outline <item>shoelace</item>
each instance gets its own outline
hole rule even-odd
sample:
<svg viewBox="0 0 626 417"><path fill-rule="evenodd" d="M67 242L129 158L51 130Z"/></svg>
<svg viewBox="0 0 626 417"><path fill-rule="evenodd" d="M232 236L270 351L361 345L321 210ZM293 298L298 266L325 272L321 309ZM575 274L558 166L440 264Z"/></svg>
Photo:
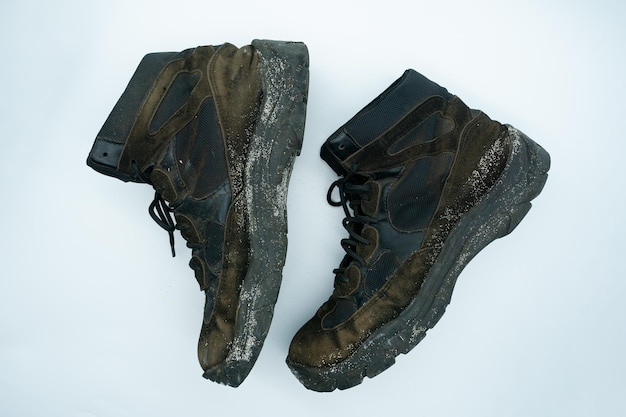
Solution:
<svg viewBox="0 0 626 417"><path fill-rule="evenodd" d="M174 231L176 230L176 225L171 213L173 212L175 208L168 204L166 200L164 200L161 194L158 190L155 190L154 200L150 204L148 210L150 217L162 228L168 232L172 256L175 257ZM137 176L145 182L152 185L149 175L141 171L135 161L132 161L131 165Z"/></svg>
<svg viewBox="0 0 626 417"><path fill-rule="evenodd" d="M361 265L365 265L366 261L356 252L357 245L362 244L369 245L371 242L359 234L362 229L364 224L372 224L378 222L375 218L361 214L360 205L367 194L371 191L369 186L359 181L358 174L351 172L345 176L333 182L330 187L327 193L327 201L331 206L342 207L346 216L342 222L343 227L349 232L349 238L341 239L341 245L350 259L355 261ZM342 262L340 267L332 270L338 280L344 283L348 281L344 274L347 267L350 263L350 260ZM338 189L340 200L338 201L333 200L332 195L336 187Z"/></svg>
<svg viewBox="0 0 626 417"><path fill-rule="evenodd" d="M153 220L162 228L168 232L172 256L175 257L174 232L177 229L173 218L171 214L174 210L163 198L159 192L155 190L155 195L153 200L149 206L149 213Z"/></svg>

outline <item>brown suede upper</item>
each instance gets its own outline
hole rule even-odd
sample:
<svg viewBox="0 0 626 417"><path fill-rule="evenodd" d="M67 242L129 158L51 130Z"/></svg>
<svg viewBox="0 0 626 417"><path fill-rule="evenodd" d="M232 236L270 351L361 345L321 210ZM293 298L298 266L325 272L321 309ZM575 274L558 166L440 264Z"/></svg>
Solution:
<svg viewBox="0 0 626 417"><path fill-rule="evenodd" d="M241 201L245 160L262 98L261 82L258 70L258 55L252 45L238 48L230 44L224 44L216 50L211 46L198 47L185 56L168 62L160 72L142 105L126 143L119 162L118 170L131 172L133 162L142 170L152 167L151 182L168 202L176 205L187 199L198 201L210 196L205 192L199 196L194 183L185 183L177 169L163 164L164 155L173 152L168 146L172 138L190 122L197 128L198 111L206 100L213 100L224 144L224 154L215 157L226 158L230 194L232 198L223 227L223 260L212 309L204 318L197 353L204 370L223 361L227 355L233 337L241 284L247 270L249 251L247 224L244 212L245 202ZM200 78L191 92L188 100L156 131L151 131L150 126L157 110L177 76L182 73L198 74ZM211 244L220 247L222 242L209 242L212 236L208 236L206 219L192 214L176 213L177 225L185 225L181 232L191 246ZM191 262L202 290L207 290L210 272L203 252L195 251ZM206 160L198 165L207 173L198 172L193 179L214 175L211 171L214 161ZM201 149L199 157L208 158L211 149Z"/></svg>
<svg viewBox="0 0 626 417"><path fill-rule="evenodd" d="M358 286L361 278L358 265L352 264L345 270L346 282L338 282L333 295L318 311L315 316L298 331L290 346L288 361L309 367L329 367L346 359L375 331L398 316L418 294L448 235L464 214L475 205L496 181L505 165L509 151L505 127L481 113L475 114L456 96L447 102L441 97L434 96L426 99L401 120L376 139L343 161L345 171L349 171L352 166L358 166L358 172L365 176L386 170L402 167L412 161L446 153L454 154L454 159L437 207L426 230L420 246L391 274L382 287L347 319L335 327L328 328L323 325L324 318L333 311L338 300L349 296ZM434 112L440 112L441 117L454 123L452 129L431 140L415 145L392 155L388 149L397 139ZM355 251L366 260L378 249L379 239L375 228L365 225L361 234L369 240L369 244L359 244ZM363 211L375 212L379 205L388 203L380 193L380 187L372 187L369 202L362 204Z"/></svg>
<svg viewBox="0 0 626 417"><path fill-rule="evenodd" d="M303 42L255 39L250 44L240 48L228 43L217 46L202 46L181 51L149 53L142 58L128 84L97 135L86 163L98 172L118 179L152 186L155 192L148 211L153 220L168 233L172 256L176 255L175 232L179 230L191 252L190 266L205 297L203 321L198 344L198 357L205 378L235 387L242 383L255 363L269 329L281 281L287 246L286 192L295 159L302 147L308 91L308 49Z"/></svg>
<svg viewBox="0 0 626 417"><path fill-rule="evenodd" d="M199 344L199 357L202 365L205 369L223 361L228 353L228 343L232 341L239 298L239 290L247 269L249 252L247 226L244 213L244 202L240 201L242 197L242 179L244 166L242 158L246 155L254 125L258 115L261 96L261 85L257 70L258 58L253 47L249 46L238 49L231 45L223 45L209 64L209 77L213 91L217 111L226 145L226 151L233 199L225 227L224 256L219 284L215 298L213 314L207 322L206 316L201 332Z"/></svg>

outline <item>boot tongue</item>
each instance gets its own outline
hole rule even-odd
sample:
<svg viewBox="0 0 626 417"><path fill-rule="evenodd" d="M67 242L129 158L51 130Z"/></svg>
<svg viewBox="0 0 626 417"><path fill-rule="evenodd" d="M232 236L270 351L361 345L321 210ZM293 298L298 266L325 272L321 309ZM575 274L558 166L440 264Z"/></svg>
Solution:
<svg viewBox="0 0 626 417"><path fill-rule="evenodd" d="M353 168L350 165L350 157L379 137L402 119L416 107L430 97L439 96L447 100L453 97L447 90L413 70L409 69L382 93L360 111L349 121L335 132L323 145L321 151L321 156L338 175L344 175Z"/></svg>

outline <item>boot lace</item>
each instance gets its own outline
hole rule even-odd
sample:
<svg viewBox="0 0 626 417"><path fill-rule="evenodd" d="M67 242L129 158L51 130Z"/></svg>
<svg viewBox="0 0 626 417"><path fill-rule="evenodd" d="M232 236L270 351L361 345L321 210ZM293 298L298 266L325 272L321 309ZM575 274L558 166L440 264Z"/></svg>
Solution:
<svg viewBox="0 0 626 417"><path fill-rule="evenodd" d="M148 210L150 217L162 228L168 232L171 251L173 257L175 257L174 231L176 230L176 225L172 215L175 209L175 207L167 202L162 196L160 190L155 190L155 194L153 200L150 204ZM147 183L151 185L150 175L146 172L142 172L135 161L132 161L132 167L138 177Z"/></svg>
<svg viewBox="0 0 626 417"><path fill-rule="evenodd" d="M360 244L369 245L371 242L360 234L365 224L373 224L378 222L377 219L363 214L361 208L361 202L366 201L371 190L370 186L364 183L364 177L352 171L345 176L333 182L330 187L327 193L327 201L331 206L342 207L346 216L342 222L343 227L347 230L349 237L341 240L341 245L346 253L346 257L341 263L340 267L333 270L336 275L336 279L343 283L347 283L348 279L345 275L345 271L353 260L362 266L366 264L365 259L357 253L357 246ZM338 191L339 197L339 201L334 200L332 196L336 188Z"/></svg>

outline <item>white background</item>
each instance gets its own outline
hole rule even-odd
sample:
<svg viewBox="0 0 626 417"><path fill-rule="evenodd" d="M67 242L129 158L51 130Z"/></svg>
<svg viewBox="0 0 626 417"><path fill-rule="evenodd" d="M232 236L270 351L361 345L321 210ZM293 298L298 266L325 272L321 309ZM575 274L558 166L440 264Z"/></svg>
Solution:
<svg viewBox="0 0 626 417"><path fill-rule="evenodd" d="M378 1L152 1L12 0L0 5L0 191L0 416L335 416L604 416L626 416L626 362L624 238L626 138L624 134L626 7L622 1ZM545 147L553 158L547 185L520 226L509 236L490 245L461 274L447 313L425 339L386 372L350 390L325 394L307 391L283 364L291 337L332 291L332 270L341 260L342 210L326 205L326 189L336 177L319 157L320 144L337 128L408 69L413 68L501 122L513 124ZM257 364L241 387L234 389L203 380L195 354L204 300L188 266L189 252L177 236L177 258L171 259L167 236L146 214L153 191L145 185L129 184L98 174L84 164L95 137L144 54L228 42L243 46L256 38L306 41L310 52L310 92L304 146L293 173L289 194L289 250L274 321Z"/></svg>

